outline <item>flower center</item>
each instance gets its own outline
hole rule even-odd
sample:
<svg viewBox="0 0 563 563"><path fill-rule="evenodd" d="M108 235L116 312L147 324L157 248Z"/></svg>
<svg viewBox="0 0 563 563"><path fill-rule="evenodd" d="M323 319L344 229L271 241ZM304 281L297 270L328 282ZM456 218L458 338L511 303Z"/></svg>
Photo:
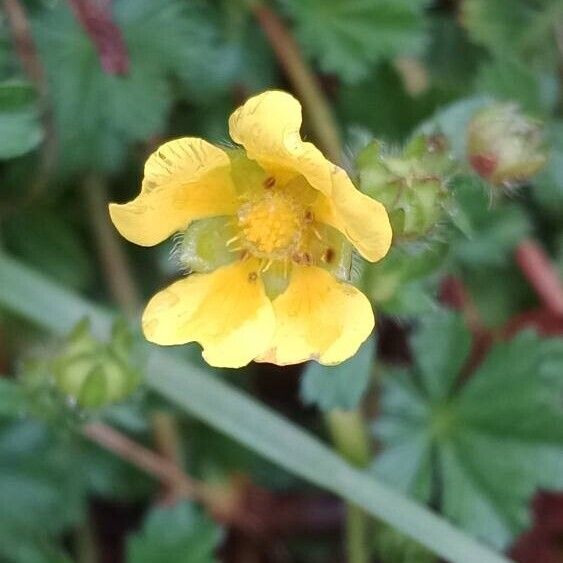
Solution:
<svg viewBox="0 0 563 563"><path fill-rule="evenodd" d="M244 245L257 257L272 259L283 259L291 256L300 244L306 214L303 206L290 195L282 190L276 190L265 193L260 199L247 203L240 208L238 214L238 219L242 232Z"/></svg>

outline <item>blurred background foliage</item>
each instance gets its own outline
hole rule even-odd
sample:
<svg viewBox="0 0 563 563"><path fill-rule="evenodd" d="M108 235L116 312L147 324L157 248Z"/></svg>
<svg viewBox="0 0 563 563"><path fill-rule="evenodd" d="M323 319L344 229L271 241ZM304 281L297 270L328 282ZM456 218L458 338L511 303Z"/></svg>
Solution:
<svg viewBox="0 0 563 563"><path fill-rule="evenodd" d="M3 0L0 18L0 249L66 288L130 319L147 297L180 273L167 242L148 252L118 240L107 218L107 201L126 201L138 192L145 157L163 141L176 136L200 136L219 144L228 142L227 119L233 109L252 94L272 87L292 91L305 102L304 136L323 143L299 69L311 78L334 115L344 143L343 163L362 190L388 205L396 239L388 257L376 265L354 264L354 280L373 301L378 313L378 332L354 357L337 368L254 365L232 374L204 367L195 344L178 349L178 357L241 389L335 445L349 460L445 516L471 535L525 563L563 562L563 289L563 2L559 0L118 0ZM437 560L431 553L381 522L364 522L367 554L345 555L342 503L169 404L143 384L146 351L122 318L106 341L99 339L84 320L64 339L44 333L6 306L0 315L0 560L12 563L172 562L421 562ZM488 134L488 117L470 131L481 110L493 108L493 121L509 107L508 124ZM486 168L491 165L507 170L500 180Z"/></svg>

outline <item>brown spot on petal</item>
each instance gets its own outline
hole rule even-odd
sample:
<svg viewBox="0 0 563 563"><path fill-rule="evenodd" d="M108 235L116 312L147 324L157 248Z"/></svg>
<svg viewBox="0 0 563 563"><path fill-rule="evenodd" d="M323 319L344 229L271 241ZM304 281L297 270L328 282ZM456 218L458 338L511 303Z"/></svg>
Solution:
<svg viewBox="0 0 563 563"><path fill-rule="evenodd" d="M257 280L258 276L256 272L252 272L248 274L248 281L252 283L253 283Z"/></svg>
<svg viewBox="0 0 563 563"><path fill-rule="evenodd" d="M269 189L274 187L276 183L276 181L275 177L269 177L265 179L263 183L264 188Z"/></svg>

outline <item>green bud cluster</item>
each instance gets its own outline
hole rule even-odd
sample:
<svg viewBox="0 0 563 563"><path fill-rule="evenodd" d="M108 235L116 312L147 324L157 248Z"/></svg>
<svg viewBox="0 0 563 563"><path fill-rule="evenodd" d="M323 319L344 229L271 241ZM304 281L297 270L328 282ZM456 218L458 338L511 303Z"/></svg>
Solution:
<svg viewBox="0 0 563 563"><path fill-rule="evenodd" d="M88 321L84 320L78 324L66 340L59 355L52 362L52 370L57 388L83 407L92 408L101 407L122 400L136 389L140 379L139 373L131 364L132 340L125 323L115 323L109 343L101 342L93 337Z"/></svg>
<svg viewBox="0 0 563 563"><path fill-rule="evenodd" d="M541 123L523 114L516 104L496 104L477 112L469 124L467 134L467 157L473 169L493 185L508 187L526 182L543 168L547 160L547 152L545 147Z"/></svg>
<svg viewBox="0 0 563 563"><path fill-rule="evenodd" d="M444 178L451 171L453 163L446 138L440 135L423 135L412 138L400 155L388 150L378 140L370 144L358 156L358 166L360 177L360 187L363 192L384 204L389 214L395 240L413 240L427 235L441 219L448 196Z"/></svg>

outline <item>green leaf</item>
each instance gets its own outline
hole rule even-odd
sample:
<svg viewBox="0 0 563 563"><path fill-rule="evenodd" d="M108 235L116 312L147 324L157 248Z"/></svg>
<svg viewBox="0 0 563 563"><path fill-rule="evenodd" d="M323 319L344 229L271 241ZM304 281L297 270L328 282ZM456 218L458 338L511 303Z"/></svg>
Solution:
<svg viewBox="0 0 563 563"><path fill-rule="evenodd" d="M153 349L146 360L147 382L150 388L195 417L226 434L279 466L320 487L329 490L386 522L443 557L461 563L507 563L506 559L479 544L430 511L407 499L365 472L354 468L308 433L253 399L193 364L184 363L173 353ZM66 334L82 317L89 316L92 328L101 337L107 337L111 329L111 317L103 312L53 283L40 274L18 263L5 255L0 254L0 305L57 334Z"/></svg>
<svg viewBox="0 0 563 563"><path fill-rule="evenodd" d="M0 130L2 134L0 138L0 160L18 157L32 150L41 142L43 134L37 110L34 104L35 100L35 93L32 87L26 82L12 80L0 82Z"/></svg>
<svg viewBox="0 0 563 563"><path fill-rule="evenodd" d="M186 7L179 0L165 0L157 4L148 0L119 0L111 4L115 19L122 32L130 60L129 71L125 76L108 75L102 69L95 48L64 3L60 3L53 9L45 8L34 21L34 34L44 59L60 144L61 166L67 172L96 169L111 170L117 168L122 162L128 147L135 141L147 139L163 128L172 102L171 77L178 75L180 71L194 73L194 60L206 68L209 63L203 53L215 53L212 34L207 32L205 21L197 17L197 6ZM202 83L202 72L193 80Z"/></svg>
<svg viewBox="0 0 563 563"><path fill-rule="evenodd" d="M365 80L356 84L343 86L339 91L339 100L338 107L342 122L351 125L358 125L368 129L375 135L383 140L404 141L415 126L422 120L428 117L439 107L450 100L448 94L430 89L415 97L408 92L400 75L390 64L377 65Z"/></svg>
<svg viewBox="0 0 563 563"><path fill-rule="evenodd" d="M44 272L68 286L79 289L83 289L88 286L93 274L92 259L76 231L60 213L48 208L42 207L12 215L3 222L2 229L6 248L28 261Z"/></svg>
<svg viewBox="0 0 563 563"><path fill-rule="evenodd" d="M464 0L462 10L462 21L474 41L486 47L492 52L501 56L510 54L528 63L532 63L543 68L553 67L557 60L556 44L553 38L553 24L563 16L563 6L559 0L546 0L538 3L533 0L516 0L509 2L502 0Z"/></svg>
<svg viewBox="0 0 563 563"><path fill-rule="evenodd" d="M374 428L384 444L383 454L375 461L375 473L399 488L427 501L432 493L430 482L439 483L440 489L434 492L441 500L443 512L469 532L485 539L498 547L504 547L530 523L529 500L538 489L563 489L563 476L559 469L563 460L563 406L561 399L563 388L563 339L541 339L532 332L521 333L509 342L495 345L477 371L455 394L451 395L452 381L460 376L461 358L466 356L469 337L453 314L449 313L423 324L414 338L415 368L399 375L390 372L385 385L382 400L383 415ZM434 345L430 353L426 344L432 341ZM433 362L437 369L428 374ZM431 362L423 358L432 353Z"/></svg>
<svg viewBox="0 0 563 563"><path fill-rule="evenodd" d="M35 90L30 83L18 80L8 80L0 83L0 112L18 109L32 105L36 100L36 95Z"/></svg>
<svg viewBox="0 0 563 563"><path fill-rule="evenodd" d="M27 421L0 425L0 531L9 532L28 538L51 537L64 531L82 517L85 506L85 491L80 474L72 464L72 457L61 441L55 441L44 425L35 422Z"/></svg>
<svg viewBox="0 0 563 563"><path fill-rule="evenodd" d="M309 363L302 376L300 391L301 398L305 404L318 406L321 410L326 411L335 409L348 410L355 409L359 403L368 386L373 367L375 347L375 340L370 338L361 347L354 357L335 367L324 366L315 362Z"/></svg>
<svg viewBox="0 0 563 563"><path fill-rule="evenodd" d="M398 55L417 51L421 48L424 38L424 21L423 10L427 2L422 0L290 0L287 3L291 15L295 18L297 35L299 41L310 56L319 60L323 71L336 73L346 81L353 82L367 76L370 68L377 60L390 59Z"/></svg>
<svg viewBox="0 0 563 563"><path fill-rule="evenodd" d="M170 508L156 508L151 511L145 521L142 531L129 538L127 549L127 563L167 563L175 561L187 561L195 563L210 563L217 561L213 554L221 538L221 531L215 524L200 513L190 503L182 503Z"/></svg>
<svg viewBox="0 0 563 563"><path fill-rule="evenodd" d="M552 110L557 102L558 89L556 76L548 74L538 75L520 61L511 57L499 57L482 67L477 78L477 88L484 93L503 101L513 101L518 103L525 111L537 114L543 114Z"/></svg>
<svg viewBox="0 0 563 563"><path fill-rule="evenodd" d="M550 156L545 169L534 181L535 186L532 190L532 196L542 206L542 213L545 219L551 218L555 226L559 225L563 219L563 121L559 120L555 120L549 124L547 134L550 149Z"/></svg>
<svg viewBox="0 0 563 563"><path fill-rule="evenodd" d="M423 321L422 326L411 339L411 345L417 367L424 386L430 396L440 399L445 399L450 392L461 369L467 360L470 350L471 340L461 318L442 311L428 317ZM437 336L439 336L439 345L437 345Z"/></svg>
<svg viewBox="0 0 563 563"><path fill-rule="evenodd" d="M0 419L4 417L9 418L15 418L22 415L26 409L26 400L25 395L20 385L15 381L0 377Z"/></svg>
<svg viewBox="0 0 563 563"><path fill-rule="evenodd" d="M517 244L530 233L531 228L529 220L521 207L514 203L499 202L494 206L491 201L491 188L476 176L458 176L452 183L452 187L457 204L457 208L453 211L454 215L461 215L466 225L466 232L455 237L451 245L451 254L456 262L468 267L501 266L512 260L512 254Z"/></svg>
<svg viewBox="0 0 563 563"><path fill-rule="evenodd" d="M392 315L409 316L426 313L436 308L436 295L439 274L446 258L448 249L446 245L435 243L425 243L425 245L415 243L411 244L394 245L384 260L374 264L365 264L361 287L374 301L380 310Z"/></svg>

